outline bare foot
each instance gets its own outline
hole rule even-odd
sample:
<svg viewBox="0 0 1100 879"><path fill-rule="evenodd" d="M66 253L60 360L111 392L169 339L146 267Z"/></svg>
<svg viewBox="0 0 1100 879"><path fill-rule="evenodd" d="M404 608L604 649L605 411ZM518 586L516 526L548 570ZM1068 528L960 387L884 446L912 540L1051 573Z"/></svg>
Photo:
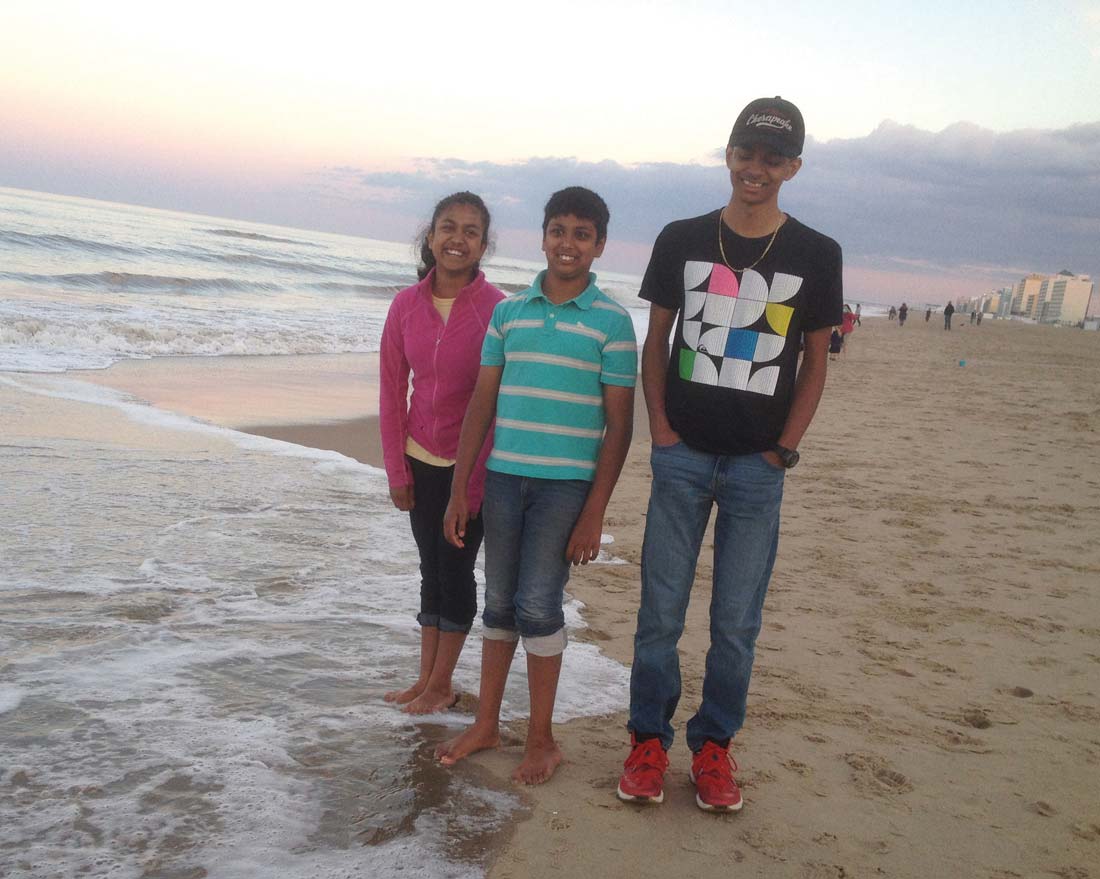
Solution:
<svg viewBox="0 0 1100 879"><path fill-rule="evenodd" d="M418 682L404 690L398 690L387 692L384 696L384 701L403 705L413 701L424 691L425 685Z"/></svg>
<svg viewBox="0 0 1100 879"><path fill-rule="evenodd" d="M435 755L441 764L448 766L454 765L460 760L479 751L496 747L500 744L499 729L496 724L481 726L476 722L458 736L447 741L436 748Z"/></svg>
<svg viewBox="0 0 1100 879"><path fill-rule="evenodd" d="M434 713L448 710L456 705L459 699L458 695L449 690L441 694L426 689L416 698L409 702L401 709L404 713L417 715Z"/></svg>
<svg viewBox="0 0 1100 879"><path fill-rule="evenodd" d="M563 756L556 743L552 740L547 743L541 744L528 743L523 760L512 775L514 781L529 785L542 784L550 779L558 765L562 762Z"/></svg>

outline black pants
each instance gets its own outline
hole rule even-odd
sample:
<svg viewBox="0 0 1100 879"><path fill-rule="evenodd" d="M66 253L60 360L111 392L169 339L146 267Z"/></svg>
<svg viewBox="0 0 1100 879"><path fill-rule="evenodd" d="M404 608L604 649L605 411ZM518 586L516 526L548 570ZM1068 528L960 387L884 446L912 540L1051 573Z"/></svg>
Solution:
<svg viewBox="0 0 1100 879"><path fill-rule="evenodd" d="M441 631L468 632L476 613L476 584L473 571L477 554L483 538L482 516L472 517L467 523L464 548L460 549L447 542L443 535L443 518L449 498L454 467L437 467L409 457L414 481L414 507L409 513L413 535L419 550L421 579L421 611L417 618L421 626L437 626Z"/></svg>

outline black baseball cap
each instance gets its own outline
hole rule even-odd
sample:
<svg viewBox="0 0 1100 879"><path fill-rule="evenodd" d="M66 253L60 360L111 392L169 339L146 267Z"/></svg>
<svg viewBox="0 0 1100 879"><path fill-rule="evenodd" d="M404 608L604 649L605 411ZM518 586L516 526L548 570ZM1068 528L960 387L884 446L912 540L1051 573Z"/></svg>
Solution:
<svg viewBox="0 0 1100 879"><path fill-rule="evenodd" d="M801 155L805 138L805 128L802 114L794 104L776 96L772 98L762 98L752 101L741 111L730 134L729 146L743 146L755 144L765 144L788 158L795 158Z"/></svg>

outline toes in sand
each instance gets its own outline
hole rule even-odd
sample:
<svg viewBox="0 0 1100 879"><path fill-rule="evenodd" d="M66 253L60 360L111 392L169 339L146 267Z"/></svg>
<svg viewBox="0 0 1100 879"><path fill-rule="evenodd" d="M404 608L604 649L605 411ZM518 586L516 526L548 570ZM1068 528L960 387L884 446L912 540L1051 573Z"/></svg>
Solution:
<svg viewBox="0 0 1100 879"><path fill-rule="evenodd" d="M545 744L533 745L529 743L525 751L524 759L512 775L513 780L519 783L530 785L542 784L550 779L563 758L560 750L555 742Z"/></svg>
<svg viewBox="0 0 1100 879"><path fill-rule="evenodd" d="M418 683L403 690L398 690L390 691L384 694L384 701L401 705L410 703L422 694L424 687Z"/></svg>
<svg viewBox="0 0 1100 879"><path fill-rule="evenodd" d="M435 751L436 759L442 764L448 766L453 765L462 759L479 751L497 747L500 743L499 730L496 725L480 725L476 722L462 733L438 746Z"/></svg>
<svg viewBox="0 0 1100 879"><path fill-rule="evenodd" d="M458 696L450 691L441 694L426 690L411 701L404 705L401 710L405 713L417 715L428 714L445 711L457 704Z"/></svg>

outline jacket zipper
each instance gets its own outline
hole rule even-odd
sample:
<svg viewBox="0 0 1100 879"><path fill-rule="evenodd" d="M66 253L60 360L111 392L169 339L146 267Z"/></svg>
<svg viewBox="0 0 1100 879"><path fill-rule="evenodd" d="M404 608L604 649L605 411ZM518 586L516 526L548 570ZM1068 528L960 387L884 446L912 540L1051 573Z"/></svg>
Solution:
<svg viewBox="0 0 1100 879"><path fill-rule="evenodd" d="M439 375L438 360L440 347L447 329L447 323L443 323L442 318L435 306L433 301L429 305L435 321L442 326L438 329L433 351L433 364L432 414L431 431L432 439L435 449L439 449L440 445L438 437L438 426L440 422L437 405L437 393L439 385ZM432 449L432 455L439 454ZM453 313L454 303L451 308Z"/></svg>

